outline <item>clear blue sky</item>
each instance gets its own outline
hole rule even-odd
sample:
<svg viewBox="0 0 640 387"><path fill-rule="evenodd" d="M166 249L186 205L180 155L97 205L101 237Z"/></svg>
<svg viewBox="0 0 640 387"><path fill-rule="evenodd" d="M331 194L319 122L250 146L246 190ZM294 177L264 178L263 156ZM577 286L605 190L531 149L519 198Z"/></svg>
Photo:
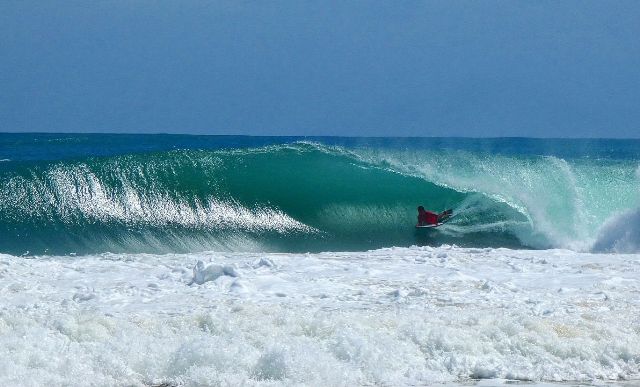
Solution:
<svg viewBox="0 0 640 387"><path fill-rule="evenodd" d="M596 137L640 137L640 1L253 1L74 1L6 1L0 1L0 131L157 132L232 134L475 136Z"/></svg>

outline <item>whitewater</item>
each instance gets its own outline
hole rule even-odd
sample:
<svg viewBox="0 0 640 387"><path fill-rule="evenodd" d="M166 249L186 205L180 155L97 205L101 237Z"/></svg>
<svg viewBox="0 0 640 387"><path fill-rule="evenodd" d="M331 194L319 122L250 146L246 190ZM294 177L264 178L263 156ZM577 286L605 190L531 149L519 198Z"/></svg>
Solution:
<svg viewBox="0 0 640 387"><path fill-rule="evenodd" d="M637 378L640 372L640 282L640 261L637 255L577 253L565 250L472 249L442 246L380 249L366 252L301 254L216 253L153 255L106 254L94 256L25 258L0 255L2 308L0 312L1 383L5 385L268 385L415 385L468 382L490 378L495 385L509 380L558 382L565 381L617 381Z"/></svg>
<svg viewBox="0 0 640 387"><path fill-rule="evenodd" d="M257 385L460 385L604 383L635 384L640 378L640 141L621 140L314 138L148 135L0 134L0 383L8 385L131 385L142 386ZM415 230L417 204L435 210L453 208L456 218L435 230Z"/></svg>

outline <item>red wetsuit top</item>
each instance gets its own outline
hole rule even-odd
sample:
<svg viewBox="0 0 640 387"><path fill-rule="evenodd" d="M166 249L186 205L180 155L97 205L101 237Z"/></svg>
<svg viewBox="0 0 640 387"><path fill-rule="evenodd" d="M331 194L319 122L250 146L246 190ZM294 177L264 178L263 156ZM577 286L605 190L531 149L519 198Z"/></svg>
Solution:
<svg viewBox="0 0 640 387"><path fill-rule="evenodd" d="M418 220L419 224L437 224L438 222L438 215L432 212L428 211L424 211L418 215Z"/></svg>

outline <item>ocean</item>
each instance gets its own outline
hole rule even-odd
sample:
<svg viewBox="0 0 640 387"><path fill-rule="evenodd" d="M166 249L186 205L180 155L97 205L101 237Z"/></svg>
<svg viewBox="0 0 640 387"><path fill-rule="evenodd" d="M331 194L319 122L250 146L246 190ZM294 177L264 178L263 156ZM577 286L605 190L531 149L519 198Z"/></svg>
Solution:
<svg viewBox="0 0 640 387"><path fill-rule="evenodd" d="M496 138L387 138L70 134L0 134L0 366L0 382L7 385L351 385L505 384L515 381L538 384L622 382L640 378L640 140ZM418 205L436 211L453 208L455 218L437 229L415 229Z"/></svg>

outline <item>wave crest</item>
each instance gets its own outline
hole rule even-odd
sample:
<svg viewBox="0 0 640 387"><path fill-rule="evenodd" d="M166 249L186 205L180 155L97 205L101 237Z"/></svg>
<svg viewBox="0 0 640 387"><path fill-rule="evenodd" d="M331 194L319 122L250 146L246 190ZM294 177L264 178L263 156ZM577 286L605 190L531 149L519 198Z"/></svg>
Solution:
<svg viewBox="0 0 640 387"><path fill-rule="evenodd" d="M582 248L592 245L600 225L610 214L636 205L637 164L589 161L569 161L556 157L500 156L460 151L425 151L398 149L346 148L306 142L247 149L170 151L51 162L15 162L0 171L0 231L0 251L14 253L46 251L55 253L116 251L153 252L161 245L164 251L193 251L187 240L195 240L199 249L216 249L222 246L243 250L245 246L267 246L278 251L361 250L392 246L455 244L463 246L556 247ZM453 207L456 218L434 232L414 231L417 204L438 211ZM606 246L605 236L597 246Z"/></svg>

